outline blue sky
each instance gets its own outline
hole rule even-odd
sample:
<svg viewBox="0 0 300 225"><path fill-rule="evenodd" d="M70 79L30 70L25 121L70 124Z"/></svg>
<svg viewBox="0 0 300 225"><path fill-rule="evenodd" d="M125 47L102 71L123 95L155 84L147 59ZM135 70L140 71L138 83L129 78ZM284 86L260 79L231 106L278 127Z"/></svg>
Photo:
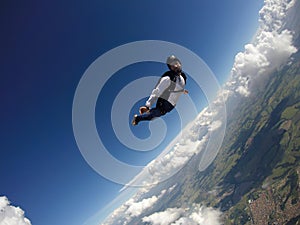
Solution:
<svg viewBox="0 0 300 225"><path fill-rule="evenodd" d="M226 1L129 1L125 2L107 1L57 1L22 1L16 2L2 1L0 9L1 81L1 109L0 114L1 122L0 195L5 195L12 203L21 207L33 224L53 225L51 224L82 224L117 196L122 186L111 182L101 177L86 163L77 147L72 128L72 106L74 94L79 81L85 71L94 60L111 49L129 42L152 39L177 43L193 51L203 59L215 74L220 83L224 82L229 74L236 53L243 50L243 46L250 41L258 25L258 11L263 5L263 0L247 2L238 0ZM110 127L107 111L100 113L100 107L109 108L117 92L128 81L118 78L116 74L116 80L105 87L109 93L105 105L97 106L97 121L100 129L108 129L105 133L106 144L115 156L130 163L145 164L156 152L140 156L142 154L116 150L120 146ZM126 68L118 73L135 73L131 79L151 74L159 76L167 68L163 65L149 63ZM200 91L191 83L187 86L196 102L202 99ZM165 119L170 123L177 117L174 112ZM164 144L173 138L176 132L172 132ZM146 126L140 126L136 132L138 134Z"/></svg>

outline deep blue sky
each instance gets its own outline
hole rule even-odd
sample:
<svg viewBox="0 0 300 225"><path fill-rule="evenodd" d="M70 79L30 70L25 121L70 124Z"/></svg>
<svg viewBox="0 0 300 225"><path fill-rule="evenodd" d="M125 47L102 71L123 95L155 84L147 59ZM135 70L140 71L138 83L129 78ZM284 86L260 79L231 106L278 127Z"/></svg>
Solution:
<svg viewBox="0 0 300 225"><path fill-rule="evenodd" d="M0 72L1 76L0 89L1 108L0 115L1 122L0 195L6 195L12 203L24 209L27 217L35 224L50 225L82 224L90 217L114 198L121 186L106 180L93 171L82 157L75 141L72 128L72 102L77 85L84 72L95 59L111 49L129 42L141 40L162 40L176 43L188 48L200 56L214 72L220 83L225 81L229 73L236 53L243 50L243 46L250 41L256 30L259 10L263 4L263 0L245 1L236 0L224 1L211 0L175 1L142 1L138 0L128 1L68 1L41 1L0 1L0 25L1 29L0 42ZM141 76L144 68L146 76L160 71L163 65L153 65L153 69L148 65L141 65L136 76ZM107 126L106 140L108 145L114 145L115 138ZM135 159L131 153L117 156L130 162ZM111 83L112 92L118 90L123 81L118 80L118 84ZM107 100L109 106L113 99L112 95ZM197 94L191 92L192 98L197 98ZM191 83L187 88L194 89Z"/></svg>

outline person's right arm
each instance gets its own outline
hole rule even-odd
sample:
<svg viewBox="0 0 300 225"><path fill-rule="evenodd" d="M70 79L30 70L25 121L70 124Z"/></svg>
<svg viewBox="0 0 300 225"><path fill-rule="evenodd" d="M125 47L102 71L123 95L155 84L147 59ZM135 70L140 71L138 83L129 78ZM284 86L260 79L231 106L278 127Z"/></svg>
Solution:
<svg viewBox="0 0 300 225"><path fill-rule="evenodd" d="M166 77L162 77L159 83L156 87L152 92L145 105L150 109L157 99L157 98L161 96L164 91L170 86L171 82L170 78L167 75Z"/></svg>

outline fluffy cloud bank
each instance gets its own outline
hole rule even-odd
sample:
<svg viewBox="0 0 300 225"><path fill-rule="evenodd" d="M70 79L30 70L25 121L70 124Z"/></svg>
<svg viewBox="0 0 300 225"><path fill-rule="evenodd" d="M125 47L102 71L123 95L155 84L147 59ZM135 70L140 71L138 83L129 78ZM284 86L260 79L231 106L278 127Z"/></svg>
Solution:
<svg viewBox="0 0 300 225"><path fill-rule="evenodd" d="M220 219L221 213L217 210L210 208L206 208L198 204L194 204L189 208L169 208L161 212L157 212L149 216L144 217L142 220L144 222L149 222L154 225L178 225L182 224L197 225L217 225L221 224Z"/></svg>
<svg viewBox="0 0 300 225"><path fill-rule="evenodd" d="M119 208L106 220L105 225L116 224L129 224L134 223L143 224L145 223L155 225L179 225L183 224L194 225L221 225L221 213L219 210L205 207L199 204L193 204L189 206L178 208L168 208L163 211L156 212L152 213L147 213L147 209L154 206L154 205L157 200L155 197L151 197L140 202L136 202L132 199L128 201ZM168 191L164 190L161 194L162 195ZM136 213L132 214L132 210L136 211ZM143 208L146 204L147 208ZM143 207L139 209L138 206ZM150 203L153 201L155 203ZM141 216L143 212L143 216ZM138 220L134 219L138 218Z"/></svg>
<svg viewBox="0 0 300 225"><path fill-rule="evenodd" d="M28 219L24 217L24 212L21 208L10 205L10 203L7 198L8 197L2 196L0 196L0 225L31 225L31 223Z"/></svg>
<svg viewBox="0 0 300 225"><path fill-rule="evenodd" d="M259 87L265 76L267 76L276 69L285 64L291 55L298 50L293 45L293 31L284 28L286 17L288 14L290 8L295 4L296 0L265 0L265 4L259 13L260 17L259 21L260 25L257 33L253 42L249 44L245 45L245 50L236 55L234 64L231 73L230 81L226 85L225 89L230 90L234 93L237 93L244 96L248 96L253 89Z"/></svg>
<svg viewBox="0 0 300 225"><path fill-rule="evenodd" d="M114 223L123 224L130 224L131 221L136 218L147 212L147 211L152 209L158 201L159 200L166 194L171 193L174 189L175 186L170 187L170 188L162 190L158 195L154 195L150 197L145 197L141 196L145 193L141 188L136 194L117 209L108 217L104 223L105 225L116 224Z"/></svg>
<svg viewBox="0 0 300 225"><path fill-rule="evenodd" d="M127 214L132 217L133 216L138 216L147 209L151 207L157 202L158 198L157 196L152 196L151 198L147 198L142 200L143 201L138 202L134 202L134 201L135 200L131 199L124 205L128 206L127 211L126 209L126 214Z"/></svg>

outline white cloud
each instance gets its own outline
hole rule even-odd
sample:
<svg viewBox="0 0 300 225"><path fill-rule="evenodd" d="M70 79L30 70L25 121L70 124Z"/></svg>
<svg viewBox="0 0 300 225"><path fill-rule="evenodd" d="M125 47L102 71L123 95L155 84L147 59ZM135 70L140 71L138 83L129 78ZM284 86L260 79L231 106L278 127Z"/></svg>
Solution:
<svg viewBox="0 0 300 225"><path fill-rule="evenodd" d="M113 212L106 220L103 224L109 225L110 224L115 224L117 220L120 220L119 224L125 224L129 223L130 225L130 221L134 218L137 217L146 212L155 206L156 203L167 193L171 193L174 189L176 186L176 184L167 189L163 189L158 195L154 195L148 198L143 198L144 191L141 188L134 196L128 200Z"/></svg>
<svg viewBox="0 0 300 225"><path fill-rule="evenodd" d="M165 211L159 212L157 212L149 216L144 217L142 220L144 222L149 222L154 225L168 225L174 222L184 213L184 209L178 208L169 208Z"/></svg>
<svg viewBox="0 0 300 225"><path fill-rule="evenodd" d="M222 126L222 121L218 120L214 121L210 124L210 125L208 129L210 130L208 131L214 131L218 129Z"/></svg>
<svg viewBox="0 0 300 225"><path fill-rule="evenodd" d="M0 225L31 225L31 223L28 219L24 217L24 211L19 207L12 206L8 200L7 197L3 196L0 196Z"/></svg>
<svg viewBox="0 0 300 225"><path fill-rule="evenodd" d="M193 155L199 153L204 146L207 141L207 134L208 128L204 136L200 136L201 140L197 139L200 137L194 138L191 134L188 138L184 138L174 146L172 151L165 155L153 161L147 166L149 171L150 175L148 182L150 183L154 183L164 179L164 177L170 176L170 174L174 173L182 168L189 160ZM187 133L190 134L188 130ZM195 129L197 128L192 128Z"/></svg>
<svg viewBox="0 0 300 225"><path fill-rule="evenodd" d="M293 32L284 28L286 18L288 11L296 1L282 0L265 0L265 4L259 13L260 17L259 22L261 23L253 42L245 46L244 52L241 52L236 55L234 64L231 73L231 78L224 88L230 90L243 96L248 96L253 89L260 88L265 78L273 71L286 63L291 55L298 50L293 45Z"/></svg>
<svg viewBox="0 0 300 225"><path fill-rule="evenodd" d="M178 225L182 224L197 225L221 225L220 219L221 213L219 210L204 207L198 204L194 204L190 207L186 208L169 208L164 211L155 213L151 215L147 216L143 218L143 222L149 222L154 225Z"/></svg>
<svg viewBox="0 0 300 225"><path fill-rule="evenodd" d="M191 218L196 224L211 225L217 225L221 224L220 219L221 221L221 213L220 211L215 209L202 207L199 205L195 204L194 207L192 214L188 217Z"/></svg>
<svg viewBox="0 0 300 225"><path fill-rule="evenodd" d="M130 216L138 216L143 213L146 209L150 208L157 202L158 198L159 197L153 196L151 198L147 198L142 200L143 201L138 202L134 202L132 198L131 201L127 202L128 206L128 210L127 208L126 213L127 214Z"/></svg>
<svg viewBox="0 0 300 225"><path fill-rule="evenodd" d="M157 201L163 197L167 192L170 193L175 187L175 185L171 186L173 187L168 188L168 190L162 190L158 196L154 195L148 198L145 198L141 200L139 200L141 197L139 192L124 204L125 208L124 213L130 217L136 217L140 215L145 212L149 209L153 207Z"/></svg>

